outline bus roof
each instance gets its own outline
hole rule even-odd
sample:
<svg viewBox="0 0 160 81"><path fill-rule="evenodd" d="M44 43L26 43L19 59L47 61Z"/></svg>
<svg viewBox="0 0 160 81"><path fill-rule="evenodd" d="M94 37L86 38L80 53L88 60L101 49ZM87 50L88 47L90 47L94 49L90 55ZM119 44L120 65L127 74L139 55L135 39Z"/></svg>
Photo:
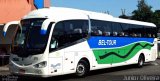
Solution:
<svg viewBox="0 0 160 81"><path fill-rule="evenodd" d="M51 8L46 8L35 10L31 12L27 15L23 17L23 19L36 18L47 18L51 19L56 22L65 20L80 19L88 19L88 17L91 19L95 19L99 20L110 21L114 22L127 23L131 24L142 25L156 27L156 25L152 23L144 22L140 21L132 20L117 18L107 14L103 13L101 13L89 11L82 10L70 8L58 7L49 7Z"/></svg>
<svg viewBox="0 0 160 81"><path fill-rule="evenodd" d="M143 25L147 26L156 27L156 25L152 23L139 21L126 19L118 18L114 18L113 22L114 20L116 22L127 23L139 25Z"/></svg>

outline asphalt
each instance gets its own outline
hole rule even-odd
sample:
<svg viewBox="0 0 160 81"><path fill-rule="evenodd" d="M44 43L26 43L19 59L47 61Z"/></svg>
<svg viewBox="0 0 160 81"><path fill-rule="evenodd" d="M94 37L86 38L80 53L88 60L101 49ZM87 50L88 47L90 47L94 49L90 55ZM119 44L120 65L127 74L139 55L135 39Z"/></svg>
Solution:
<svg viewBox="0 0 160 81"><path fill-rule="evenodd" d="M67 75L54 77L48 78L44 78L28 77L22 77L10 75L8 65L4 65L0 67L0 79L1 77L0 81L2 80L3 81L11 81L9 80L16 81L27 81L31 80L35 81L33 80L48 81L127 81L122 79L124 79L124 77L134 75L134 77L139 77L139 75L148 76L146 75L151 75L153 76L158 75L158 80L155 81L160 81L160 58L157 58L157 60L153 62L149 63L146 63L144 67L142 68L137 68L133 65L118 67L105 69L93 71L86 77L82 78L78 78L73 75ZM133 80L135 81L140 81L138 80ZM149 80L147 81L151 81L153 80ZM128 80L131 81L132 81L132 80ZM143 81L145 81L144 79Z"/></svg>

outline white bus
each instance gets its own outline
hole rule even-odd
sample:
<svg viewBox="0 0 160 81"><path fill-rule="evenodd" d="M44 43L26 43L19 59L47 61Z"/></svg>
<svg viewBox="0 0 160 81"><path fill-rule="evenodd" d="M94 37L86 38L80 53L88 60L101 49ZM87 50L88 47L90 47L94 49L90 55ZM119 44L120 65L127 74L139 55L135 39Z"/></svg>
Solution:
<svg viewBox="0 0 160 81"><path fill-rule="evenodd" d="M10 52L11 48L11 46L12 42L11 44L13 37L14 39L15 31L16 33L16 28L19 28L16 26L20 26L18 25L18 21L11 21L13 22L8 22L4 24L0 24L0 58L1 62L0 62L3 66L4 65L9 63L9 55L11 51Z"/></svg>
<svg viewBox="0 0 160 81"><path fill-rule="evenodd" d="M44 77L54 76L67 74L74 73L79 76L85 76L89 71L98 69L107 68L126 65L132 64L136 64L141 68L145 62L155 61L157 57L157 41L156 26L151 23L142 22L138 21L116 18L106 14L93 12L74 9L69 8L55 7L40 9L31 12L20 20L20 25L23 29L18 31L16 36L12 47L12 52L10 56L10 60L9 67L11 73L21 75L26 75Z"/></svg>

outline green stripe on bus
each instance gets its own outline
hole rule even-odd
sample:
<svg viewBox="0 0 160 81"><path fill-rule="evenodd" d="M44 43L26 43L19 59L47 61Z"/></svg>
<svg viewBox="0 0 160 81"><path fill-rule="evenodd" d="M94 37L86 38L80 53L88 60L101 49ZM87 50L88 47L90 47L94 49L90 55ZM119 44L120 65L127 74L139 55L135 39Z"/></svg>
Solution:
<svg viewBox="0 0 160 81"><path fill-rule="evenodd" d="M117 63L124 62L130 59L136 55L139 51L143 49L147 49L150 50L153 45L153 44L145 42L136 42L138 43L131 44L127 46L125 46L121 48L105 49L94 49L93 51L99 65L100 64L106 64Z"/></svg>

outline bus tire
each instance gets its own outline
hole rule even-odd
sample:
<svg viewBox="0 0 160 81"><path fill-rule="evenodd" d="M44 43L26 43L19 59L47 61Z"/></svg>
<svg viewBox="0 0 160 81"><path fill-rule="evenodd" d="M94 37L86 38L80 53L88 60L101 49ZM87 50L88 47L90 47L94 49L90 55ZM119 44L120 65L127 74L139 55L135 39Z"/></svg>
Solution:
<svg viewBox="0 0 160 81"><path fill-rule="evenodd" d="M145 60L144 55L141 54L139 57L138 62L138 64L137 64L139 68L143 67Z"/></svg>
<svg viewBox="0 0 160 81"><path fill-rule="evenodd" d="M89 64L84 60L83 60L79 61L79 63L77 65L76 70L76 74L78 77L82 77L86 76L89 72Z"/></svg>

